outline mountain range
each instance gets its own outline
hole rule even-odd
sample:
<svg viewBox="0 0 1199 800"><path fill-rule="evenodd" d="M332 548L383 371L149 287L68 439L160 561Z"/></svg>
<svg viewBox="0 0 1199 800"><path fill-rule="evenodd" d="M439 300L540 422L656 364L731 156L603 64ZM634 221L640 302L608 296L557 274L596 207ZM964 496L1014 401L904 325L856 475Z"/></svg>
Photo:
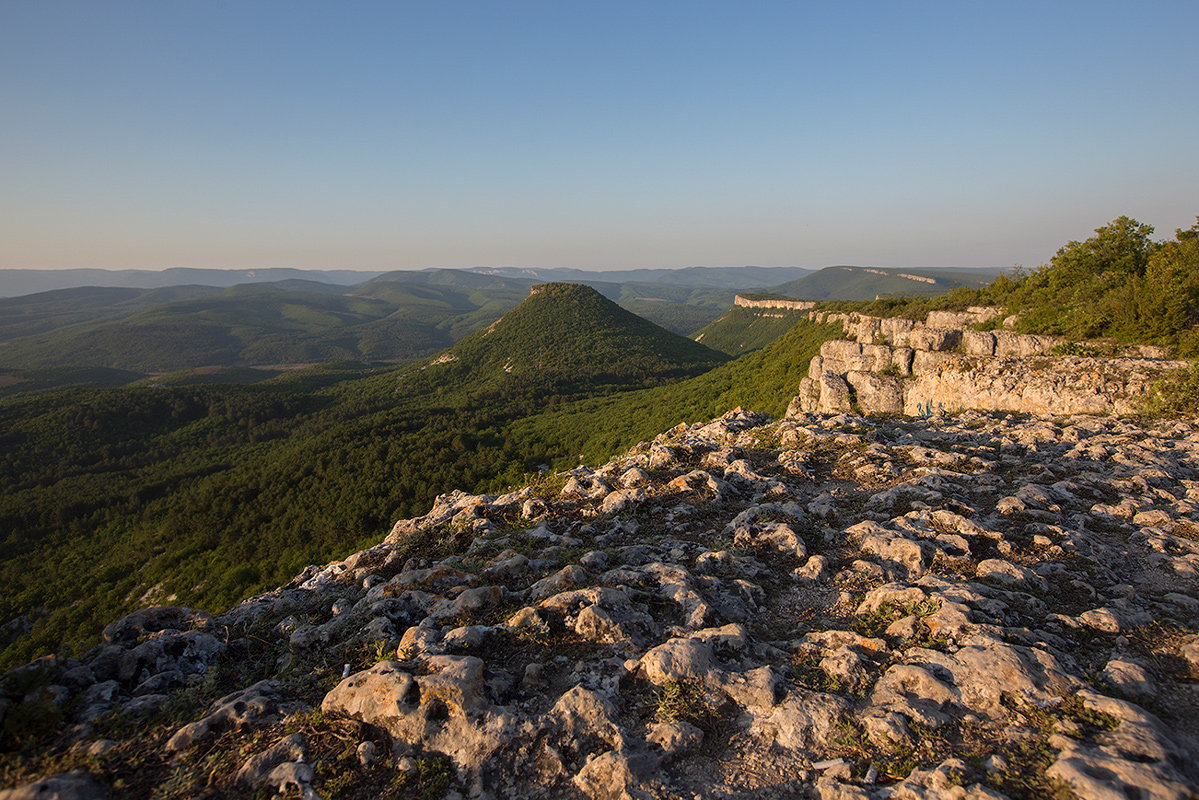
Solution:
<svg viewBox="0 0 1199 800"><path fill-rule="evenodd" d="M381 275L385 271L331 270L316 270L285 268L270 268L242 270L176 267L159 270L127 269L117 270L86 268L44 270L36 269L0 269L0 297L12 297L62 289L86 287L160 288L183 285L199 285L224 288L239 284L298 280L313 281L337 285L352 286Z"/></svg>
<svg viewBox="0 0 1199 800"><path fill-rule="evenodd" d="M349 286L327 281L362 276L345 272L169 270L162 273L73 271L75 278L155 285L178 279L211 282L155 286L81 286L0 299L0 392L12 392L75 384L121 385L149 377L159 382L256 381L297 366L333 361L399 364L435 353L515 307L539 278L562 275L578 278L626 309L678 333L690 336L723 315L738 291L770 290L806 299L852 298L913 286L921 293L938 293L960 284L965 273L907 272L869 268L830 268L813 273L796 268L694 268L669 273L658 269L610 272L500 269L392 271ZM771 282L796 275L803 276L774 286ZM758 334L755 347L769 341Z"/></svg>
<svg viewBox="0 0 1199 800"><path fill-rule="evenodd" d="M694 267L671 269L588 270L569 268L481 267L463 269L377 270L267 268L247 270L213 269L177 267L158 270L61 269L57 270L0 269L0 299L62 289L85 287L161 288L175 286L196 285L223 288L246 283L273 283L290 280L310 281L345 287L355 286L381 276L406 282L421 281L424 273L463 272L514 279L534 283L558 281L592 284L603 283L630 283L682 287L744 290L775 286L802 278L822 270L798 267ZM995 274L1003 270L995 268L918 268L906 269L838 266L823 269L880 269L934 276L961 273L968 276L978 273Z"/></svg>

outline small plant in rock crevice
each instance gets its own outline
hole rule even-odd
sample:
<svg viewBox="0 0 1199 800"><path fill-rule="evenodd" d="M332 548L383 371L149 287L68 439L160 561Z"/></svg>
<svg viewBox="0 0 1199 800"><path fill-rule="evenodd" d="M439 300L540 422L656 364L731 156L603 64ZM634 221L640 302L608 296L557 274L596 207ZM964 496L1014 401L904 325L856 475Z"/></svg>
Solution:
<svg viewBox="0 0 1199 800"><path fill-rule="evenodd" d="M812 691L843 694L848 688L844 680L837 676L831 676L820 667L819 663L820 659L813 655L803 654L795 654L787 666L788 676L793 683Z"/></svg>
<svg viewBox="0 0 1199 800"><path fill-rule="evenodd" d="M703 723L712 712L708 705L702 685L693 680L677 680L667 682L655 690L655 701L654 718L656 722L665 723L684 721L694 723Z"/></svg>
<svg viewBox="0 0 1199 800"><path fill-rule="evenodd" d="M549 626L545 621L539 619L524 625L517 629L515 635L517 639L528 644L539 646L544 646L548 644L551 638L551 630Z"/></svg>
<svg viewBox="0 0 1199 800"><path fill-rule="evenodd" d="M900 606L888 601L879 605L875 610L858 615L850 622L851 630L869 638L884 638L887 627L893 622L906 616L926 617L936 613L941 607L940 601L932 598L925 599Z"/></svg>

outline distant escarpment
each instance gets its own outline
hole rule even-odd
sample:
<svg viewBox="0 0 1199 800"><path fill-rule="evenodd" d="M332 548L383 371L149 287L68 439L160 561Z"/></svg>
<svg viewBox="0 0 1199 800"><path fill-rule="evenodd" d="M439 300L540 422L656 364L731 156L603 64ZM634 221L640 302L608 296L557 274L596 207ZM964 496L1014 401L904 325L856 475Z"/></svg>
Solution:
<svg viewBox="0 0 1199 800"><path fill-rule="evenodd" d="M783 309L792 310L807 310L814 309L818 304L814 301L804 301L766 294L736 294L734 301L734 305L746 308Z"/></svg>
<svg viewBox="0 0 1199 800"><path fill-rule="evenodd" d="M1130 414L1143 405L1155 384L1170 372L1184 369L1188 362L1163 359L1163 349L1145 346L1125 348L1124 355L1100 357L1054 354L1069 349L1063 337L1020 334L1007 329L981 330L969 327L993 322L1001 313L999 308L973 307L963 312L931 311L923 323L901 318L881 318L852 313L812 312L811 317L819 322L840 322L849 340L826 341L801 384L794 411L836 413L858 408L864 413L926 415L938 410L950 413L966 409L1042 414Z"/></svg>

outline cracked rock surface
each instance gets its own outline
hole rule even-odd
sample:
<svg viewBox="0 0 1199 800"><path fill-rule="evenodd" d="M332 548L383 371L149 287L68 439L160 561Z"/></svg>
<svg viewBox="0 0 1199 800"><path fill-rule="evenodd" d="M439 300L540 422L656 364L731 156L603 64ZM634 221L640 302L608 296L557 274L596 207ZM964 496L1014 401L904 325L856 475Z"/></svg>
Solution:
<svg viewBox="0 0 1199 800"><path fill-rule="evenodd" d="M1148 424L1098 417L1034 418L972 412L924 420L800 415L777 421L739 409L707 424L681 425L596 469L584 467L501 496L442 495L427 516L399 522L381 544L324 567L309 567L287 587L250 599L216 618L182 608L142 612L108 627L105 644L83 659L30 665L48 676L37 689L65 709L70 753L111 744L90 766L89 792L106 786L113 796L216 796L249 786L308 796L450 796L500 798L1195 798L1199 760L1199 427L1179 422ZM152 719L162 730L138 747L112 737L115 720ZM231 767L206 788L183 774L201 763ZM28 697L6 695L0 708L10 713ZM157 776L157 789L138 789L145 775ZM22 775L21 792L46 772Z"/></svg>

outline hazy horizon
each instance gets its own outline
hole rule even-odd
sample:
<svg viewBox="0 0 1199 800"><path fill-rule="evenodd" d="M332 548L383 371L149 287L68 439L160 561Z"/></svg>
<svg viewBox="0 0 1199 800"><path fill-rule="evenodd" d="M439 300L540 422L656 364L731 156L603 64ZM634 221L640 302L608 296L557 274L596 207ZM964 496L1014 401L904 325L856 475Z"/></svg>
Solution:
<svg viewBox="0 0 1199 800"><path fill-rule="evenodd" d="M793 264L765 265L755 264L693 264L676 267L642 267L598 266L568 267L548 265L474 265L459 267L431 266L421 267L369 268L350 266L323 266L301 267L292 266L248 267L195 266L179 265L156 267L0 267L0 269L38 271L78 271L91 270L107 272L141 271L150 272L162 272L170 270L205 270L239 272L286 270L313 272L344 272L385 273L391 271L433 271L446 269L467 271L490 270L525 270L534 271L573 270L583 272L622 272L643 270L648 271L676 271L688 269L802 269L814 272L831 268L862 268L924 270L1008 270L1013 268L996 265L961 265L939 266L880 264L857 264L837 263L812 266Z"/></svg>
<svg viewBox="0 0 1199 800"><path fill-rule="evenodd" d="M1199 21L1194 3L918 4L549 3L545 2L160 4L50 0L0 9L0 269L250 269L383 270L499 266L599 270L739 266L1032 267L1121 214L1155 226L1159 239L1194 224L1199 208L1199 105L1192 101L1199 68L1190 33Z"/></svg>

